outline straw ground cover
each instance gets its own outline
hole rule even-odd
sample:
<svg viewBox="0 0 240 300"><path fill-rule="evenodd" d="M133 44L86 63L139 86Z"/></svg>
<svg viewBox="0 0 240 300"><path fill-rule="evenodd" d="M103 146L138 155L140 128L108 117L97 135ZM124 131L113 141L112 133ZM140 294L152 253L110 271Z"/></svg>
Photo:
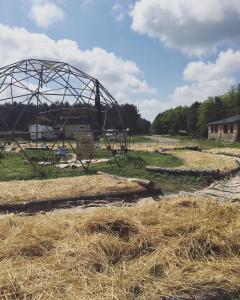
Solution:
<svg viewBox="0 0 240 300"><path fill-rule="evenodd" d="M118 209L114 208L99 209L93 214L59 214L38 215L29 217L9 216L0 219L0 295L1 299L86 299L90 300L135 299L144 300L148 299L159 300L165 296L182 297L181 299L211 299L203 297L207 294L218 293L213 299L239 299L240 285L240 206L236 203L221 203L210 200L185 196L149 205Z"/></svg>
<svg viewBox="0 0 240 300"><path fill-rule="evenodd" d="M231 157L223 157L219 155L217 155L210 153L196 151L180 150L176 150L175 151L171 151L167 152L170 153L177 156L177 157L183 161L183 165L179 168L200 169L212 169L216 170L217 169L222 173L229 171L238 167L238 163L237 160Z"/></svg>
<svg viewBox="0 0 240 300"><path fill-rule="evenodd" d="M174 144L159 143L154 142L156 143L151 142L153 143L136 143L130 146L130 150L136 151L153 152L158 152L162 150L171 149L173 149L177 147L182 147L182 145L181 144L177 144L173 145Z"/></svg>
<svg viewBox="0 0 240 300"><path fill-rule="evenodd" d="M5 203L28 202L33 200L50 199L75 197L83 195L93 195L101 193L106 193L124 191L141 190L141 188L138 184L124 180L116 179L103 175L93 175L89 176L85 176L41 180L15 181L5 182L0 182L0 203Z"/></svg>
<svg viewBox="0 0 240 300"><path fill-rule="evenodd" d="M216 154L220 154L229 156L240 157L240 148L215 148L207 150L206 151L206 152Z"/></svg>

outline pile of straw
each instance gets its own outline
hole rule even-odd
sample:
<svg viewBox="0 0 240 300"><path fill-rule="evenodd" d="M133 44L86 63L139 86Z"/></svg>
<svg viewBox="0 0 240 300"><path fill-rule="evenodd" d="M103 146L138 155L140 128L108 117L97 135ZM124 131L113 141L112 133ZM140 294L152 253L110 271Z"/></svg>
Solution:
<svg viewBox="0 0 240 300"><path fill-rule="evenodd" d="M237 160L231 157L223 157L219 155L214 154L205 152L194 151L184 150L175 150L173 151L168 151L169 154L173 154L179 158L183 161L183 165L179 168L200 169L219 169L220 172L225 172L230 171L238 167L238 163Z"/></svg>
<svg viewBox="0 0 240 300"><path fill-rule="evenodd" d="M124 191L138 190L142 189L137 183L110 177L105 175L92 175L90 176L85 176L62 178L42 180L15 181L5 182L0 182L0 203L26 202L36 200L75 197L85 195L93 195L101 193L106 193Z"/></svg>
<svg viewBox="0 0 240 300"><path fill-rule="evenodd" d="M135 299L149 299L158 300L165 296L179 296L186 297L180 299L192 299L199 294L220 292L225 298L210 298L214 299L224 299L230 294L239 292L240 282L240 204L220 203L205 199L180 196L177 198L155 204L122 209L112 208L100 209L93 214L54 214L33 216L29 217L9 216L0 219L0 238L1 242L0 253L0 299L86 299L90 300Z"/></svg>

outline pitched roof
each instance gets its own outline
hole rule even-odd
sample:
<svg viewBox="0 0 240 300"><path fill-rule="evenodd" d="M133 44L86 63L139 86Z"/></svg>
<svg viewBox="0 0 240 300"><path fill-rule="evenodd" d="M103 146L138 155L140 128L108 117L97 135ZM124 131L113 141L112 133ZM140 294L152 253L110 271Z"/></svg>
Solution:
<svg viewBox="0 0 240 300"><path fill-rule="evenodd" d="M239 121L240 121L240 115L234 115L236 116L232 116L224 119L218 120L207 124L209 125L216 124L220 124L233 123Z"/></svg>

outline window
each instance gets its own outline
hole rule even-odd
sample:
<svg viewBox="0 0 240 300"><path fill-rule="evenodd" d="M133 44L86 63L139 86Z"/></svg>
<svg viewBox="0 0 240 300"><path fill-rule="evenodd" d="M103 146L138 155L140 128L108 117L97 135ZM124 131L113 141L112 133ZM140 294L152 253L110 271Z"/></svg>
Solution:
<svg viewBox="0 0 240 300"><path fill-rule="evenodd" d="M228 125L224 125L223 131L225 132L223 133L228 133Z"/></svg>
<svg viewBox="0 0 240 300"><path fill-rule="evenodd" d="M214 127L215 126L211 125L211 133L215 132L214 131Z"/></svg>
<svg viewBox="0 0 240 300"><path fill-rule="evenodd" d="M218 125L215 125L215 133L218 133Z"/></svg>
<svg viewBox="0 0 240 300"><path fill-rule="evenodd" d="M231 124L230 127L230 133L233 133L233 124Z"/></svg>

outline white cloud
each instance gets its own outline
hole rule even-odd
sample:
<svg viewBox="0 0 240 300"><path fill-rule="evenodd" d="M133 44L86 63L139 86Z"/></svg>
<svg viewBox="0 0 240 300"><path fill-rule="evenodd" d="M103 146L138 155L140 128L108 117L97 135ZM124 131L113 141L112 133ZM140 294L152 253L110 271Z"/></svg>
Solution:
<svg viewBox="0 0 240 300"><path fill-rule="evenodd" d="M32 3L29 16L32 18L39 27L46 28L55 23L64 19L64 13L61 7L57 6L55 3L45 0L36 0L32 2Z"/></svg>
<svg viewBox="0 0 240 300"><path fill-rule="evenodd" d="M119 12L116 16L115 18L117 22L120 22L124 20L125 16L126 15L122 12Z"/></svg>
<svg viewBox="0 0 240 300"><path fill-rule="evenodd" d="M240 41L240 0L200 0L202 1L192 0L140 0L136 2L131 11L132 20L132 29L140 33L159 38L166 46L178 48L185 53L197 55L201 55L209 51L214 51L218 46L225 45L230 45Z"/></svg>
<svg viewBox="0 0 240 300"><path fill-rule="evenodd" d="M0 24L0 44L2 45L0 49L0 67L25 58L37 58L64 61L73 65L94 77L99 79L102 84L116 97L116 100L122 103L126 102L130 102L132 98L136 98L139 95L147 95L152 94L155 90L149 86L143 78L143 74L135 62L129 60L125 60L101 48L96 48L89 50L81 50L76 42L68 39L54 40L44 34L35 33L31 33L24 28L12 27Z"/></svg>
<svg viewBox="0 0 240 300"><path fill-rule="evenodd" d="M82 0L82 4L83 6L87 6L93 3L94 0Z"/></svg>
<svg viewBox="0 0 240 300"><path fill-rule="evenodd" d="M215 62L207 62L201 61L190 62L186 67L183 73L183 78L188 84L181 86L175 88L174 92L170 95L166 101L160 101L160 99L152 98L138 101L137 105L145 118L152 120L156 117L157 114L166 110L172 108L182 105L191 105L193 102L206 100L210 96L224 95L231 87L237 83L236 76L240 71L240 51L235 51L229 48L228 50L220 52Z"/></svg>
<svg viewBox="0 0 240 300"><path fill-rule="evenodd" d="M112 9L116 20L118 22L120 22L124 20L126 13L124 10L124 7L118 2L116 2L113 7Z"/></svg>
<svg viewBox="0 0 240 300"><path fill-rule="evenodd" d="M176 87L173 93L168 97L166 101L161 101L160 99L152 98L140 100L136 104L146 119L153 120L157 115L157 114L171 108L174 108L178 106L191 105L193 102L206 100L210 96L224 95L231 87L237 83L236 76L240 71L240 51L235 51L231 49L227 49L229 50L220 52L215 62L207 62L201 61L190 62L186 67L183 73L183 78L188 84L182 86Z"/></svg>
<svg viewBox="0 0 240 300"><path fill-rule="evenodd" d="M140 100L136 103L134 103L142 113L142 117L146 118L148 120L153 121L155 117L156 117L158 113L168 109L168 106L163 102L159 100L154 98L149 98L151 99L146 99Z"/></svg>
<svg viewBox="0 0 240 300"><path fill-rule="evenodd" d="M183 73L183 78L187 81L189 81L189 84L176 88L174 92L170 97L172 101L170 105L175 105L190 104L196 101L200 101L205 100L208 96L212 96L221 95L227 92L227 91L232 85L236 84L236 79L235 77L238 72L240 72L240 51L236 51L229 49L226 51L220 52L215 62L208 62L198 61L189 63L185 69Z"/></svg>

